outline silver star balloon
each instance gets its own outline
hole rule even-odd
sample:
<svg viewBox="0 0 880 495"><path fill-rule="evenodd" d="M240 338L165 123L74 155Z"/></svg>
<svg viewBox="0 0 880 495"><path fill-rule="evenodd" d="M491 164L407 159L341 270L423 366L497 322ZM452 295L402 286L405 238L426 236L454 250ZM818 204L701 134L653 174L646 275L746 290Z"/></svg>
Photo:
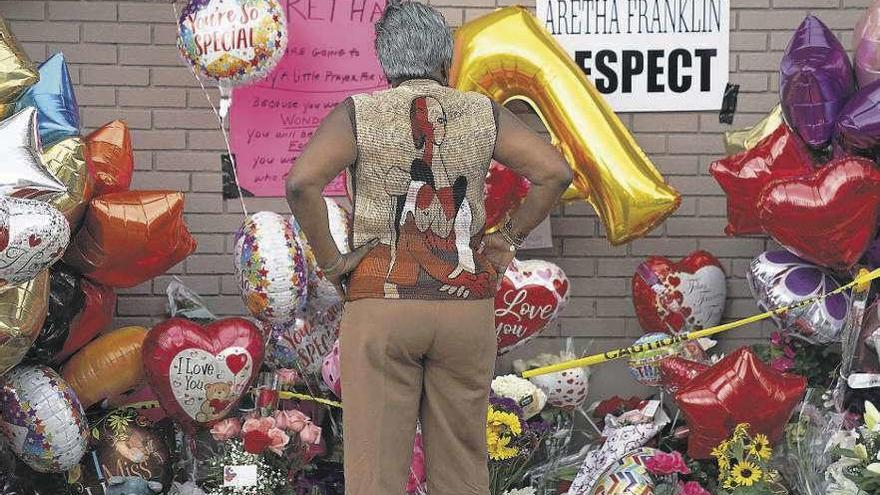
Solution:
<svg viewBox="0 0 880 495"><path fill-rule="evenodd" d="M32 107L26 107L0 123L0 195L28 198L36 198L49 194L63 193L67 191L66 186L57 180L45 167L40 158L41 150L37 124L37 111Z"/></svg>

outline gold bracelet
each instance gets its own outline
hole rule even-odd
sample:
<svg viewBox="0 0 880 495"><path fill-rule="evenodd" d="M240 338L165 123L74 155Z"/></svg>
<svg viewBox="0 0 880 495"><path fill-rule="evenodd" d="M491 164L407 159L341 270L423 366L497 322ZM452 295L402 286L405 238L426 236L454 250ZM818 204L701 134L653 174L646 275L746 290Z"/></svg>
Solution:
<svg viewBox="0 0 880 495"><path fill-rule="evenodd" d="M512 220L508 219L507 221L499 230L500 233L505 240L506 241L517 249L521 247L525 241L526 235L527 234L517 235L512 232Z"/></svg>

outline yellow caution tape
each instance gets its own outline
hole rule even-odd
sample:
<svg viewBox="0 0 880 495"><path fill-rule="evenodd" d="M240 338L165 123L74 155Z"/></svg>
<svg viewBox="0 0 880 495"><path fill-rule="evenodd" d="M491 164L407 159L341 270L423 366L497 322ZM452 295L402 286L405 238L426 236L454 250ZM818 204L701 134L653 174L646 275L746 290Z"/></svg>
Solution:
<svg viewBox="0 0 880 495"><path fill-rule="evenodd" d="M547 366L524 371L521 375L525 378L576 368L588 367L642 352L674 345L682 342L699 339L754 323L786 312L813 304L833 295L838 294L852 288L857 291L862 292L870 288L871 281L880 278L880 267L870 272L864 269L860 270L854 280L830 292L789 305L709 328L674 335L657 341L616 349L599 354L592 355Z"/></svg>
<svg viewBox="0 0 880 495"><path fill-rule="evenodd" d="M342 403L335 401L298 393L285 391L278 392L281 399L296 399L316 402L327 405L332 407L343 408Z"/></svg>

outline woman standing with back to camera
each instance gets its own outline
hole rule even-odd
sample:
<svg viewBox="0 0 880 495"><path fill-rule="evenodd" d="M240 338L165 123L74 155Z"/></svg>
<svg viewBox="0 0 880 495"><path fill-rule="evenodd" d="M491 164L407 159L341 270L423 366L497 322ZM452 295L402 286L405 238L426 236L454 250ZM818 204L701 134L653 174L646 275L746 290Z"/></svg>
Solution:
<svg viewBox="0 0 880 495"><path fill-rule="evenodd" d="M452 34L438 10L413 1L391 1L375 27L377 55L392 89L349 97L326 117L291 170L287 181L288 201L327 277L345 294L347 300L340 331L340 360L344 407L344 463L346 495L402 495L408 476L417 419L421 419L429 494L433 495L488 495L486 424L487 404L497 348L494 321L494 295L498 281L528 232L546 217L571 181L570 169L555 149L508 111L481 94L459 92L446 86L453 52ZM493 157L533 183L523 203L498 232L485 236L484 181ZM353 207L352 252L341 255L331 237L322 192L325 185L347 168Z"/></svg>

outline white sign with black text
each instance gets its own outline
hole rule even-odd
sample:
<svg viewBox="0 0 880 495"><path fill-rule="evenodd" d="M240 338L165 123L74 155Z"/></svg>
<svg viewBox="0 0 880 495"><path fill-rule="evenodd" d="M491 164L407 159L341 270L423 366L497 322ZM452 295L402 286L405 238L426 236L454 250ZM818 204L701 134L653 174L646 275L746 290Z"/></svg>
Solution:
<svg viewBox="0 0 880 495"><path fill-rule="evenodd" d="M721 108L729 76L729 31L730 9L729 0L536 0L537 16L542 24L564 48L607 99L616 112L717 110Z"/></svg>

